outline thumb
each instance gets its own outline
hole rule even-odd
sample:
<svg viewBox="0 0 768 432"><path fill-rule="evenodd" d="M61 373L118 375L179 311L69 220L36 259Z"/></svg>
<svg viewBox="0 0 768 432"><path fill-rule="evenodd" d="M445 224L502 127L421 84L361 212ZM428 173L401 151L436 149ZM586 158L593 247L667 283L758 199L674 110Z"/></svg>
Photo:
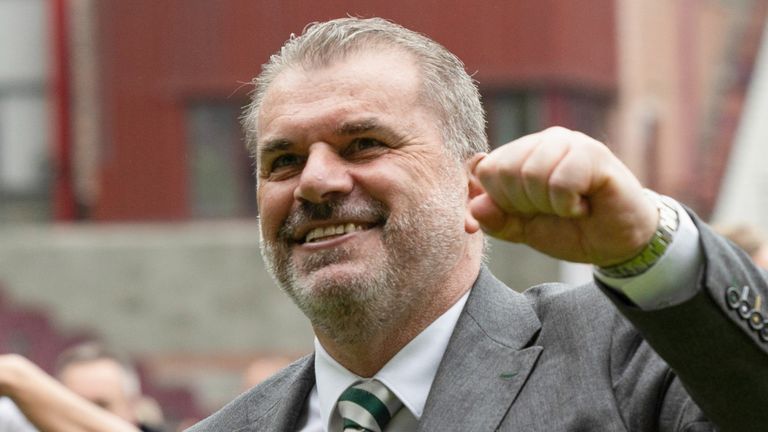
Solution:
<svg viewBox="0 0 768 432"><path fill-rule="evenodd" d="M508 214L501 209L496 204L487 193L482 193L471 200L469 204L469 209L471 214L480 225L483 230L488 234L496 236L506 230L508 221Z"/></svg>

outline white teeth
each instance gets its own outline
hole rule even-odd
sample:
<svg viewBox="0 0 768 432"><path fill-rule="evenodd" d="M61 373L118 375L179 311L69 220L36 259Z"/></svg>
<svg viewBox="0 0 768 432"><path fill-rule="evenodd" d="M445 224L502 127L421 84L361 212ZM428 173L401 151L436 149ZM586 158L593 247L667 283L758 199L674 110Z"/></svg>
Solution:
<svg viewBox="0 0 768 432"><path fill-rule="evenodd" d="M358 225L351 223L341 224L335 226L321 227L315 228L308 232L305 238L305 242L309 242L331 236L343 234L363 230L363 226Z"/></svg>

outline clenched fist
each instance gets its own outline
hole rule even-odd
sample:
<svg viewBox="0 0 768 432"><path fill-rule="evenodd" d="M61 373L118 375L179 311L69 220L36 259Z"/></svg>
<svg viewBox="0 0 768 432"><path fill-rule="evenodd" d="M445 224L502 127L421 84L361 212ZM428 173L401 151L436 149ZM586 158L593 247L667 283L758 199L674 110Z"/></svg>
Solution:
<svg viewBox="0 0 768 432"><path fill-rule="evenodd" d="M632 258L648 244L658 224L658 211L653 201L646 196L640 183L624 164L603 144L581 133L558 127L554 127L511 142L486 155L481 155L472 160L470 168L475 195L469 205L471 215L485 232L500 239L525 244L555 258L604 266L616 264Z"/></svg>

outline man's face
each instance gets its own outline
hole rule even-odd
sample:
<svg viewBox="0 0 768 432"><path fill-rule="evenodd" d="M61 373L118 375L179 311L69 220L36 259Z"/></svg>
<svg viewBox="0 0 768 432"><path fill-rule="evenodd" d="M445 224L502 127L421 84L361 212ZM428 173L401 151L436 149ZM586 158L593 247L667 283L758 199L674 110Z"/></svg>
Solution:
<svg viewBox="0 0 768 432"><path fill-rule="evenodd" d="M276 78L263 99L258 124L258 193L263 253L272 273L317 327L345 340L363 336L359 331L380 327L419 306L418 295L429 297L428 287L437 285L459 259L465 243L464 220L468 181L460 163L445 153L436 115L419 101L419 75L410 55L389 48L358 53L320 69L287 69Z"/></svg>
<svg viewBox="0 0 768 432"><path fill-rule="evenodd" d="M128 388L127 377L121 365L111 359L102 359L69 364L59 373L59 379L63 385L82 397L131 423L135 422L134 403L134 396L128 394Z"/></svg>

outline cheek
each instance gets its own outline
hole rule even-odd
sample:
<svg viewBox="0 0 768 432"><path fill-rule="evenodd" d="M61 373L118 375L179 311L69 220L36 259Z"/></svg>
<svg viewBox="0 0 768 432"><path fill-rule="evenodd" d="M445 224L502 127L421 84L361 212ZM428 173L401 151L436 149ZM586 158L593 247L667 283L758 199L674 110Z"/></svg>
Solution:
<svg viewBox="0 0 768 432"><path fill-rule="evenodd" d="M434 170L426 169L422 166L413 166L403 167L399 165L390 165L385 169L376 173L368 177L365 182L369 191L381 197L385 197L398 201L419 201L427 194L434 190L439 184L439 176Z"/></svg>
<svg viewBox="0 0 768 432"><path fill-rule="evenodd" d="M259 216L262 233L269 239L274 239L280 227L289 215L291 207L294 201L292 188L279 185L264 185L257 191L257 201L259 209Z"/></svg>

